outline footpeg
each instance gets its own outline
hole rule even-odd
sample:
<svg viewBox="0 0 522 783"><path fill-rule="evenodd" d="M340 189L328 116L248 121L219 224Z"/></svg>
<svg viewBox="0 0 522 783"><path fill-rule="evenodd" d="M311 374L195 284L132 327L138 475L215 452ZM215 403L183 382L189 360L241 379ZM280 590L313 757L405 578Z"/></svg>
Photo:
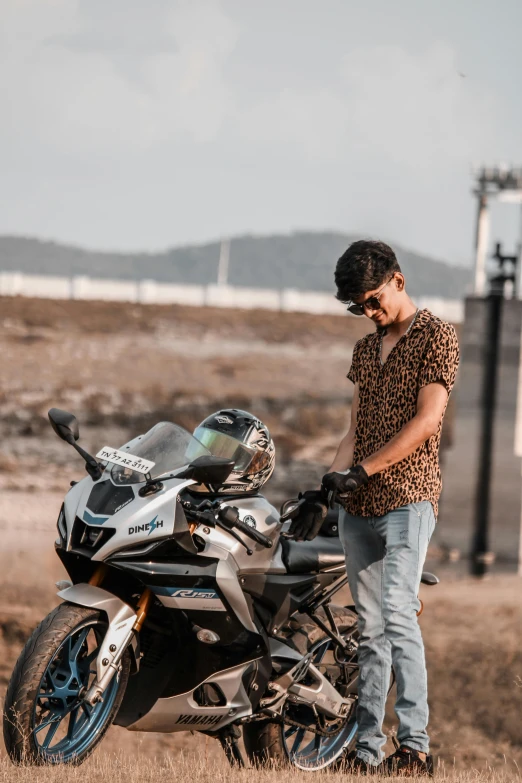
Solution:
<svg viewBox="0 0 522 783"><path fill-rule="evenodd" d="M307 653L294 667L277 679L269 683L268 687L275 695L264 698L260 702L260 708L268 711L272 714L280 714L283 705L288 697L289 690L293 684L305 676L311 664L312 657L312 653Z"/></svg>

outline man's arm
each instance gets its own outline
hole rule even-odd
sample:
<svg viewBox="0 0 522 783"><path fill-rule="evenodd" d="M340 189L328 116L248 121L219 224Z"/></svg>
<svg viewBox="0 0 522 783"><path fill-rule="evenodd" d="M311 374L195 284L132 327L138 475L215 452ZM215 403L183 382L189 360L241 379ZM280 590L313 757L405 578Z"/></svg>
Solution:
<svg viewBox="0 0 522 783"><path fill-rule="evenodd" d="M356 422L359 402L359 383L355 383L351 409L350 423L350 427L348 432L342 440L338 448L336 455L332 464L327 472L343 472L353 466Z"/></svg>
<svg viewBox="0 0 522 783"><path fill-rule="evenodd" d="M400 431L387 443L372 455L364 459L361 464L369 476L380 472L406 458L424 443L428 438L436 433L445 410L448 399L448 392L443 382L435 382L424 386L420 389L417 400L417 411L414 417L402 427Z"/></svg>

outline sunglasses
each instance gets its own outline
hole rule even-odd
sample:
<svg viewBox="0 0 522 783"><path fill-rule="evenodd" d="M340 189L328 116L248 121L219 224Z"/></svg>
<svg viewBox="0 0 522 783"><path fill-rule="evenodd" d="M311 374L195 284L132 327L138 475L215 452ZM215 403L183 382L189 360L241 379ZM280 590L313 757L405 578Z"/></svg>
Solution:
<svg viewBox="0 0 522 783"><path fill-rule="evenodd" d="M382 293L391 280L393 279L394 275L385 283L378 293L370 297L361 304L351 303L347 306L347 310L353 314L360 316L364 315L366 310L369 310L373 312L379 310L381 306L379 300Z"/></svg>

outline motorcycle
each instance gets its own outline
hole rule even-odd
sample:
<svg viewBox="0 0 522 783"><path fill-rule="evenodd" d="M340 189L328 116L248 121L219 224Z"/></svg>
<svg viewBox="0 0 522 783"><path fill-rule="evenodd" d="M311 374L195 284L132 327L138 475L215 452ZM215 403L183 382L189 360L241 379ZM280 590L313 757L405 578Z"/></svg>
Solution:
<svg viewBox="0 0 522 783"><path fill-rule="evenodd" d="M325 536L299 542L285 536L284 523L296 513L299 501L286 501L280 515L262 494L219 495L216 490L231 472L234 462L213 455L181 426L165 421L118 449L103 447L94 458L78 445L79 425L73 414L52 408L48 415L54 431L84 458L88 475L70 486L58 516L55 549L71 580L57 583L61 603L43 620L26 643L12 673L4 705L4 739L11 760L36 764L81 763L96 749L112 723L133 731L158 732L198 731L219 740L231 765L245 766L238 742L242 731L247 758L254 764L289 764L302 770L318 770L333 766L355 745L358 671L357 658L358 638L355 607L334 606L332 599L347 582L340 538ZM424 583L436 583L437 578L424 573Z"/></svg>

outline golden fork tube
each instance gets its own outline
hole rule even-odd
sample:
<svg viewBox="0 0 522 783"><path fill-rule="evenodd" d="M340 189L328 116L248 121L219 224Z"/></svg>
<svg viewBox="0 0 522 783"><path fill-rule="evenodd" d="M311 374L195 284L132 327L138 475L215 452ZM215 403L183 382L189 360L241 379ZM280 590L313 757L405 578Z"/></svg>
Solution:
<svg viewBox="0 0 522 783"><path fill-rule="evenodd" d="M97 568L93 573L89 580L89 584L93 586L100 586L105 576L107 570L107 566L102 563Z"/></svg>
<svg viewBox="0 0 522 783"><path fill-rule="evenodd" d="M138 602L137 611L137 618L134 624L133 629L137 632L139 632L148 612L153 599L154 595L149 588L145 588Z"/></svg>

